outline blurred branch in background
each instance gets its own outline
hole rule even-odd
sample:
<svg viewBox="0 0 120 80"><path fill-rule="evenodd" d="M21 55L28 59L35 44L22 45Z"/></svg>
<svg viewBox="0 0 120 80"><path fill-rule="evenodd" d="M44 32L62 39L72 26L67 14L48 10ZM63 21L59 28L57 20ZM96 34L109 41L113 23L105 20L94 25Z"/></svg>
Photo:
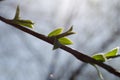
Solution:
<svg viewBox="0 0 120 80"><path fill-rule="evenodd" d="M81 74L82 74L82 73L85 69L87 66L88 65L84 63L80 65L71 75L69 79L70 80L76 80L77 77Z"/></svg>
<svg viewBox="0 0 120 80"><path fill-rule="evenodd" d="M108 47L110 45L116 40L117 40L118 37L119 39L120 32L120 28L119 28L114 32L112 32L112 34L110 38L104 42L101 48L104 50L104 48Z"/></svg>
<svg viewBox="0 0 120 80"><path fill-rule="evenodd" d="M64 79L69 80L69 77L73 70L71 69L73 68L72 65L74 61L74 59L70 58L68 58L66 62L61 66L60 67L59 71L56 73L58 74L56 80L63 80Z"/></svg>
<svg viewBox="0 0 120 80"><path fill-rule="evenodd" d="M50 66L48 70L48 74L46 78L46 80L56 80L57 73L56 75L55 73L56 65L59 58L60 50L59 49L55 51L53 56L51 62Z"/></svg>
<svg viewBox="0 0 120 80"><path fill-rule="evenodd" d="M0 1L4 1L5 0L0 0Z"/></svg>

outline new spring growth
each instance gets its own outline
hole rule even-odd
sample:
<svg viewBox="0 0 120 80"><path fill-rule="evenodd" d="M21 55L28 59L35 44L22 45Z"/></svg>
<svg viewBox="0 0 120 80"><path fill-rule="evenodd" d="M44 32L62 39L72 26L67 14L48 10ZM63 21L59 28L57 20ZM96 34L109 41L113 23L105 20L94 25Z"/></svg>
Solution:
<svg viewBox="0 0 120 80"><path fill-rule="evenodd" d="M58 48L62 46L63 45L69 45L73 44L73 41L66 37L73 34L75 34L75 32L72 32L73 28L73 26L71 26L70 29L65 32L63 32L63 28L58 28L54 30L48 34L48 37L53 39L54 41L54 45L53 50Z"/></svg>
<svg viewBox="0 0 120 80"><path fill-rule="evenodd" d="M17 6L15 16L11 21L16 24L21 25L19 26L24 26L29 28L33 28L34 23L30 20L28 20L20 19L20 10L19 6Z"/></svg>

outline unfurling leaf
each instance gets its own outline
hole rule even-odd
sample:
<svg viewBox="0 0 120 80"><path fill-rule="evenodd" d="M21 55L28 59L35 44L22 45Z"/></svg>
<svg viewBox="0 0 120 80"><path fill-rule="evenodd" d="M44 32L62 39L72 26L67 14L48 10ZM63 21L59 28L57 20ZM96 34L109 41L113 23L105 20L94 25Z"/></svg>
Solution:
<svg viewBox="0 0 120 80"><path fill-rule="evenodd" d="M73 26L71 26L69 30L66 32L71 32L73 30Z"/></svg>
<svg viewBox="0 0 120 80"><path fill-rule="evenodd" d="M62 33L63 29L64 28L58 28L54 30L48 34L48 37L53 37L58 35Z"/></svg>
<svg viewBox="0 0 120 80"><path fill-rule="evenodd" d="M56 36L58 39L64 37L74 34L76 33L71 31L73 30L73 25L69 30Z"/></svg>
<svg viewBox="0 0 120 80"><path fill-rule="evenodd" d="M20 16L20 11L19 6L17 6L16 13L14 19L15 20L19 20L20 19L19 14Z"/></svg>
<svg viewBox="0 0 120 80"><path fill-rule="evenodd" d="M103 55L107 58L107 59L116 57L117 56L119 51L119 47L117 47L108 52Z"/></svg>
<svg viewBox="0 0 120 80"><path fill-rule="evenodd" d="M64 37L59 39L58 39L61 44L64 45L70 45L74 43L68 38Z"/></svg>
<svg viewBox="0 0 120 80"><path fill-rule="evenodd" d="M16 13L14 19L10 21L14 21L12 22L21 26L30 27L28 28L33 28L34 23L30 20L26 20L20 19L20 11L19 6L17 6Z"/></svg>
<svg viewBox="0 0 120 80"><path fill-rule="evenodd" d="M103 62L105 62L107 60L103 54L96 54L91 57L98 61Z"/></svg>
<svg viewBox="0 0 120 80"><path fill-rule="evenodd" d="M34 23L30 20L14 20L14 24L15 23L19 25L24 26L31 28L33 28Z"/></svg>
<svg viewBox="0 0 120 80"><path fill-rule="evenodd" d="M98 61L103 62L104 62L110 59L111 58L115 58L120 56L119 54L118 56L119 47L117 47L108 52L103 54L103 53L96 54L92 56L92 58ZM92 64L96 69L101 80L105 80L104 79L101 73L98 69L96 65L94 64Z"/></svg>

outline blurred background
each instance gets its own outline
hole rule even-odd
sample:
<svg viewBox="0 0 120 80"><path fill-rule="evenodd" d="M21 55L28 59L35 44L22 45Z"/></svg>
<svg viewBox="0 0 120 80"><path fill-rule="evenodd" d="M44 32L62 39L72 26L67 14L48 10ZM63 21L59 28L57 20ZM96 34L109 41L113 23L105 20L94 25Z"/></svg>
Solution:
<svg viewBox="0 0 120 80"><path fill-rule="evenodd" d="M69 37L69 38L74 41L74 45L68 46L83 53L90 56L96 53L98 53L105 52L114 48L115 47L120 46L120 0L5 0L1 2L0 3L0 16L2 16L6 18L11 19L14 17L17 5L20 5L21 12L20 14L23 19L28 19L33 20L35 24L34 27L34 31L46 35L50 32L56 28L61 27L62 27L66 30L70 28L70 26L74 25L74 30L72 30L78 34L76 34ZM77 60L75 57L65 51L58 49L54 51L52 49L53 46L28 34L21 31L10 26L10 25L3 23L5 22L0 21L0 80L100 80L94 67L90 65ZM101 72L102 72L105 79L106 80L119 80L119 78L101 68L99 68ZM118 70L120 70L120 58L116 58L116 59L106 62L106 64L107 64Z"/></svg>

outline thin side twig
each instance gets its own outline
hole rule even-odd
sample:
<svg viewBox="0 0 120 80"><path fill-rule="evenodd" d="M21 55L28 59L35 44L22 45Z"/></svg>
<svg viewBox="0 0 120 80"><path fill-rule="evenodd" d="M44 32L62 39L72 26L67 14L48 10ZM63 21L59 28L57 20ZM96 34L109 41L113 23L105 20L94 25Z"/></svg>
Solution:
<svg viewBox="0 0 120 80"><path fill-rule="evenodd" d="M60 48L68 52L78 59L79 60L86 63L95 64L103 68L109 72L119 77L120 77L120 72L116 70L110 66L105 64L101 62L99 62L92 58L84 54L73 49L69 47L65 46L62 45ZM53 40L44 35L38 33L32 30L27 28L14 23L12 21L1 16L0 15L0 20L18 29L23 31L24 32L25 32L34 36L35 37L39 38L40 39L53 45L54 41L53 43Z"/></svg>

